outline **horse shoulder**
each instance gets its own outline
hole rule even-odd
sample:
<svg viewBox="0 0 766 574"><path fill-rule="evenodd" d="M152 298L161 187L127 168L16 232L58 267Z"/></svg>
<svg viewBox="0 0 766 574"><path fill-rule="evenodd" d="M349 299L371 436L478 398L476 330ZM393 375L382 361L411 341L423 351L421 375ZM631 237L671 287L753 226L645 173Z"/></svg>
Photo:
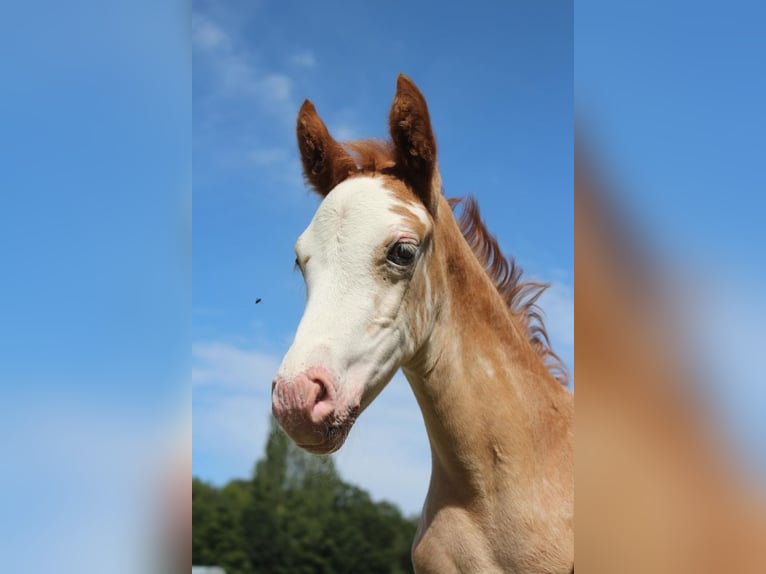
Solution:
<svg viewBox="0 0 766 574"><path fill-rule="evenodd" d="M469 512L459 506L443 506L432 513L424 512L412 549L412 557L415 570L418 574L483 573L491 574L505 572L496 563L487 537ZM426 508L430 505L427 499Z"/></svg>

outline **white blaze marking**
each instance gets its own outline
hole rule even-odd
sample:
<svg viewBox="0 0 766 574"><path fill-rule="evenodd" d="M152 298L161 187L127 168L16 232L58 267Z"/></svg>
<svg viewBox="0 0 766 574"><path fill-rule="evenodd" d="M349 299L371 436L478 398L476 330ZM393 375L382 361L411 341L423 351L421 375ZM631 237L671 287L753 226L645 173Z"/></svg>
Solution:
<svg viewBox="0 0 766 574"><path fill-rule="evenodd" d="M391 210L395 207L405 207L427 225L428 217L423 206L401 202L377 177L355 177L339 184L322 202L311 222L295 245L302 262L308 260L304 269L307 291L307 304L292 346L282 362L279 372L287 381L312 366L323 366L335 375L339 405L354 405L364 393L366 404L382 389L400 365L404 350L411 347L408 342L407 318L399 316L406 281L383 281L377 266L384 249L402 236L416 237L416 230L409 228L405 219Z"/></svg>

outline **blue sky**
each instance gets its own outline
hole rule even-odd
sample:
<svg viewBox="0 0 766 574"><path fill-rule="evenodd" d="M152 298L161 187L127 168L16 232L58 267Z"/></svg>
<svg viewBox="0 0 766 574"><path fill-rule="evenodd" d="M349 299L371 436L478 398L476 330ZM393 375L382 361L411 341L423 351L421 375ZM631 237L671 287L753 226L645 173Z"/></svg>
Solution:
<svg viewBox="0 0 766 574"><path fill-rule="evenodd" d="M262 448L269 410L270 381L301 317L304 299L303 279L293 271L293 243L312 216L319 202L303 185L295 144L294 123L302 99L310 97L333 134L340 139L386 135L386 121L398 72L405 72L418 84L428 101L439 147L441 169L447 196L476 195L488 225L508 254L515 256L530 276L554 283L544 302L555 348L571 366L573 362L573 226L572 219L573 107L572 3L498 3L492 7L419 3L323 3L321 8L282 2L193 2L193 289L194 473L218 483L248 475ZM392 499L410 512L418 512L427 485L430 458L419 412L405 381L399 375L361 418L338 459L342 472L378 496Z"/></svg>

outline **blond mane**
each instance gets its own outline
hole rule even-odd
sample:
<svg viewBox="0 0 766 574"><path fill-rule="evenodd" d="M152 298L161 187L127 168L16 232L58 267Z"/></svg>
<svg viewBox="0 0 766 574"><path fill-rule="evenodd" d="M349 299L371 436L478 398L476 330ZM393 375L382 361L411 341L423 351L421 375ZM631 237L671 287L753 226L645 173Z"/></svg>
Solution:
<svg viewBox="0 0 766 574"><path fill-rule="evenodd" d="M553 377L566 386L569 381L568 371L562 360L552 349L545 325L542 310L536 303L550 284L539 282L522 280L523 270L512 257L508 258L503 254L495 237L490 234L480 216L478 204L474 198L470 196L466 198L452 198L447 199L454 213L456 207L462 206L462 212L456 219L461 232L471 249L509 308L513 316L522 326L534 350L543 360ZM396 165L393 143L377 139L365 139L346 142L341 144L353 158L359 173L383 173L395 175Z"/></svg>

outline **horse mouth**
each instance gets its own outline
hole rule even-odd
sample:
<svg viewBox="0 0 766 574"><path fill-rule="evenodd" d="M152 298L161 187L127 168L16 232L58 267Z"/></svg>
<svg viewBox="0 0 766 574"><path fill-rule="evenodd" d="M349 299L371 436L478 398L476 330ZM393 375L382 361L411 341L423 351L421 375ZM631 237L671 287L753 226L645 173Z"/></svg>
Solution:
<svg viewBox="0 0 766 574"><path fill-rule="evenodd" d="M319 455L328 455L337 451L343 446L354 423L358 415L359 407L354 407L344 419L326 425L321 440L315 443L296 443L297 446L312 454Z"/></svg>

